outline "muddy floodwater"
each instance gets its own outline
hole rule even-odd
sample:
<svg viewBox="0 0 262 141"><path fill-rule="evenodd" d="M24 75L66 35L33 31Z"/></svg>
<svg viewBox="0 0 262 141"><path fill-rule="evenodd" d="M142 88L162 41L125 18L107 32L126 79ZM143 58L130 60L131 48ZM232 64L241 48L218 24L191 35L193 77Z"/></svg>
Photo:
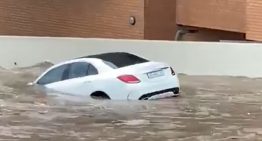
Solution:
<svg viewBox="0 0 262 141"><path fill-rule="evenodd" d="M238 77L186 76L188 75L179 75L182 88L181 97L147 101L121 101L93 100L87 97L72 97L54 93L45 93L26 85L35 78L35 77L51 65L47 63L42 63L31 67L9 70L0 68L0 141L86 141L84 140L97 141L229 141L236 140L245 141L262 140L262 79L253 79Z"/></svg>

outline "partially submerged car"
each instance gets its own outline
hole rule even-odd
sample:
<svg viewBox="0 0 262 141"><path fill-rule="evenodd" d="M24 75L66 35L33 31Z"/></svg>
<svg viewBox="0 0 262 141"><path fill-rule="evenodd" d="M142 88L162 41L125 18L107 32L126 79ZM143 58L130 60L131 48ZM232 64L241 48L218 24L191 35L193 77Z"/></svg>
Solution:
<svg viewBox="0 0 262 141"><path fill-rule="evenodd" d="M73 95L79 95L84 96L88 95L94 98L103 98L115 100L147 100L152 97L164 94L171 91L172 96L178 96L180 87L177 75L172 67L164 63L151 61L133 54L122 52L113 52L111 53L107 53L87 56L66 61L53 66L48 69L33 82L33 85L39 85L52 90Z"/></svg>

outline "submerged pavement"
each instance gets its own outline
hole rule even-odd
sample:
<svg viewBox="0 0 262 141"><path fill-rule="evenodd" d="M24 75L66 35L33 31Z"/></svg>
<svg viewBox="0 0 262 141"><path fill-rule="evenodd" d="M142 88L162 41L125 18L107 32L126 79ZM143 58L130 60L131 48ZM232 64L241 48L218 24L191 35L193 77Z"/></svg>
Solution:
<svg viewBox="0 0 262 141"><path fill-rule="evenodd" d="M50 93L47 95L41 91L32 88L26 84L34 79L51 64L46 63L42 63L35 66L11 70L0 68L0 141L39 141L43 140L58 141L82 141L86 140L109 141L161 141L218 141L245 140L249 141L256 140L262 140L262 79L252 79L241 77L190 76L184 75L179 76L182 88L181 97L149 101L114 101L94 100L87 98L73 97Z"/></svg>

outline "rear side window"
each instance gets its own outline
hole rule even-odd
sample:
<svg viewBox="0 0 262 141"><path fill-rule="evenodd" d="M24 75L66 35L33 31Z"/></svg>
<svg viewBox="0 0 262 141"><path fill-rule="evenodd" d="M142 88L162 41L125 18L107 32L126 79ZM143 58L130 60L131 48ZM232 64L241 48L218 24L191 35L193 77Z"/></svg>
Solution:
<svg viewBox="0 0 262 141"><path fill-rule="evenodd" d="M107 61L103 61L104 63L114 69L117 69L118 67L112 63Z"/></svg>
<svg viewBox="0 0 262 141"><path fill-rule="evenodd" d="M51 70L44 75L37 83L38 84L43 85L56 82L64 80L66 70L68 69L68 65L65 65L58 67Z"/></svg>
<svg viewBox="0 0 262 141"><path fill-rule="evenodd" d="M86 76L88 72L88 64L84 62L77 62L79 63L74 63L70 65L69 75L68 77L69 79L81 77Z"/></svg>
<svg viewBox="0 0 262 141"><path fill-rule="evenodd" d="M98 74L98 72L96 68L92 65L85 62L76 62L78 63L74 63L70 65L69 73L68 78L69 79L77 78L86 76L90 75L94 75Z"/></svg>
<svg viewBox="0 0 262 141"><path fill-rule="evenodd" d="M89 64L88 71L88 75L94 75L98 74L98 71L93 65Z"/></svg>

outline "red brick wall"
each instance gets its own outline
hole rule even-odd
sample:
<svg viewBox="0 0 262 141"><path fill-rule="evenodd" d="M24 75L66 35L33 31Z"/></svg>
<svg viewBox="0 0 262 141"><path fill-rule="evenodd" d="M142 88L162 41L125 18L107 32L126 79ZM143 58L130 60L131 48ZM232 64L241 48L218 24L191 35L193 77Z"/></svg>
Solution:
<svg viewBox="0 0 262 141"><path fill-rule="evenodd" d="M177 0L177 23L180 24L184 25L193 26L223 30L238 32L245 32L246 22L246 0ZM259 0L252 0L255 1L261 1Z"/></svg>
<svg viewBox="0 0 262 141"><path fill-rule="evenodd" d="M247 30L246 35L247 39L251 40L255 40L262 41L262 1L260 0L248 0L247 11Z"/></svg>
<svg viewBox="0 0 262 141"><path fill-rule="evenodd" d="M203 27L199 33L193 34L189 34L183 39L190 40L201 40L205 41L239 39L243 39L243 33L247 32L247 39L253 39L262 40L262 20L262 3L258 0L0 0L0 35L13 35L36 36L60 36L83 37L106 38L144 39L171 40L175 39L176 23L188 26ZM135 26L129 25L129 16L135 16L137 21ZM247 28L246 30L246 11L247 13ZM227 31L235 31L233 32L225 32ZM246 1L250 2L247 5Z"/></svg>
<svg viewBox="0 0 262 141"><path fill-rule="evenodd" d="M119 38L127 38L144 39L144 0L0 0L0 35L15 35L38 36L62 36L85 37L96 37ZM133 15L137 18L137 23L134 27L129 25L129 16Z"/></svg>
<svg viewBox="0 0 262 141"><path fill-rule="evenodd" d="M162 40L160 39L167 40L174 40L176 32L176 0L145 0L145 39L149 39Z"/></svg>
<svg viewBox="0 0 262 141"><path fill-rule="evenodd" d="M198 31L195 33L189 33L184 35L182 39L182 40L193 41L213 41L230 40L245 40L245 34L243 33L232 32L219 30L210 29L200 28L194 28Z"/></svg>

